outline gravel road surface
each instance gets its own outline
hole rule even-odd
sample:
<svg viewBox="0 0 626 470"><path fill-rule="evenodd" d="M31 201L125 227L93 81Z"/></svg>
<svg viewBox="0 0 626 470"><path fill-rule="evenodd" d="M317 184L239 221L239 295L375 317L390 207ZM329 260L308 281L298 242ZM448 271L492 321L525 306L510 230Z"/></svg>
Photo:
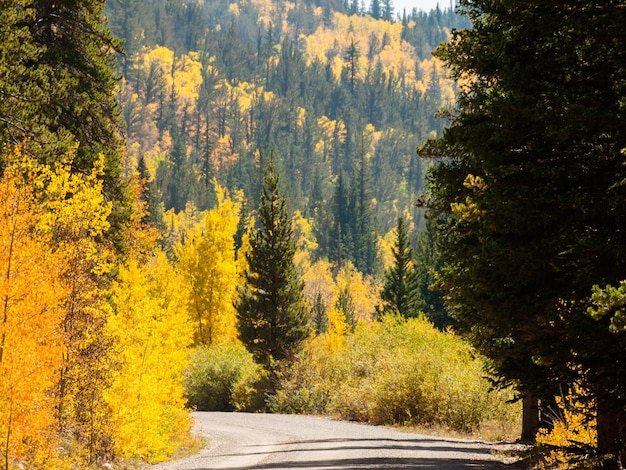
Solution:
<svg viewBox="0 0 626 470"><path fill-rule="evenodd" d="M388 428L307 416L262 414L200 412L194 414L196 430L204 435L207 440L207 447L197 454L182 460L151 466L150 470L277 469L304 469L311 470L334 469L432 469L451 470L474 469L503 469L507 467L497 457L498 446L484 442L435 437L402 432Z"/></svg>

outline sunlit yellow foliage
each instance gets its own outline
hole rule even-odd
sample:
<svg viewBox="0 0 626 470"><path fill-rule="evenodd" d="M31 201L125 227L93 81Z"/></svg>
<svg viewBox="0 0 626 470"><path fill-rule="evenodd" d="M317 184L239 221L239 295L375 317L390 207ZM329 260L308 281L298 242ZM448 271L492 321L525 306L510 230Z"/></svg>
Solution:
<svg viewBox="0 0 626 470"><path fill-rule="evenodd" d="M334 278L332 274L333 265L326 260L318 260L303 272L302 279L305 285L304 294L312 305L319 294L327 310L327 315L330 323L331 310L336 309L340 292L347 292L350 296L351 303L355 310L355 321L369 323L375 314L376 306L380 304L379 292L381 288L378 281L369 276L365 276L355 268L352 263L346 262ZM345 318L345 312L338 311L337 315L341 314Z"/></svg>
<svg viewBox="0 0 626 470"><path fill-rule="evenodd" d="M353 38L360 52L358 77L362 78L366 69L380 62L386 72L403 77L405 84L416 84L415 68L415 51L411 45L401 39L402 23L393 23L382 20L377 20L368 15L364 16L355 15L349 16L335 11L331 26L320 25L314 33L303 38L306 45L305 55L310 61L319 60L326 62L330 56L332 69L337 79L341 74L341 70L344 65L343 56ZM375 37L377 43L381 45L381 50L375 51L373 57L368 58L370 40Z"/></svg>
<svg viewBox="0 0 626 470"><path fill-rule="evenodd" d="M268 28L273 25L272 19L273 7L273 2L270 0L254 0L254 3L257 8L259 8L259 14L257 19L257 23L261 24L263 27Z"/></svg>
<svg viewBox="0 0 626 470"><path fill-rule="evenodd" d="M188 363L188 346L191 342L192 330L184 308L187 286L162 253L157 253L144 265L140 265L136 259L130 259L127 266L121 267L118 278L112 289L112 299L115 306L114 313L109 319L107 330L114 339L118 352L119 365L113 375L113 382L104 395L111 409L114 432L114 445L118 455L128 458L139 458L152 463L165 460L187 440L192 421L184 407L182 372Z"/></svg>
<svg viewBox="0 0 626 470"><path fill-rule="evenodd" d="M355 317L358 321L365 322L369 322L373 317L376 310L376 306L381 303L379 293L381 289L380 282L369 276L364 277L362 273L357 270L352 263L346 262L337 274L336 278L337 292L343 290L349 293L355 310Z"/></svg>
<svg viewBox="0 0 626 470"><path fill-rule="evenodd" d="M273 24L272 18L283 18L282 25L278 25L282 31L288 31L289 25L288 21L289 11L293 9L294 3L286 1L276 2L269 0L250 0L253 5L259 10L259 16L257 22L265 27L268 27Z"/></svg>
<svg viewBox="0 0 626 470"><path fill-rule="evenodd" d="M354 332L345 332L336 344L328 340L328 334L320 335L309 342L299 360L284 377L273 405L273 410L283 412L303 412L338 415L344 418L383 424L403 424L438 425L461 431L472 431L488 420L504 429L507 423L515 423L520 414L519 403L513 405L504 403L513 396L510 391L490 392L490 382L484 378L483 362L466 342L450 333L438 331L426 318L405 319L394 315L385 315L381 320L370 324L358 324Z"/></svg>
<svg viewBox="0 0 626 470"><path fill-rule="evenodd" d="M198 224L202 214L197 211L197 209L193 203L187 203L185 210L177 213L173 208L165 212L164 217L165 228L164 235L167 240L169 245L174 245L186 236L188 232L192 231L193 227Z"/></svg>
<svg viewBox="0 0 626 470"><path fill-rule="evenodd" d="M66 340L64 359L59 378L57 411L60 428L75 439L74 445L82 450L75 451L82 464L95 462L96 456L106 453L112 436L109 419L109 411L102 394L108 383L108 375L115 361L111 347L111 339L104 330L110 311L108 292L105 275L110 275L115 266L115 257L112 247L103 241L103 236L109 228L108 219L112 205L104 196L102 179L104 162L102 155L96 162L91 172L85 175L71 171L72 154L64 157L54 168L42 167L40 172L45 193L45 212L41 222L54 236L55 249L63 253L65 262L63 279L69 291L64 300L65 316L63 320L63 330Z"/></svg>
<svg viewBox="0 0 626 470"><path fill-rule="evenodd" d="M312 306L316 298L319 293L327 309L336 301L337 289L332 274L332 264L326 260L318 260L309 267L302 275L302 279L304 283L304 294Z"/></svg>
<svg viewBox="0 0 626 470"><path fill-rule="evenodd" d="M239 5L236 3L231 3L228 8L228 12L231 14L236 17L239 17L240 13Z"/></svg>
<svg viewBox="0 0 626 470"><path fill-rule="evenodd" d="M250 240L250 236L255 226L255 217L250 217L247 224L244 234L242 236L241 245L237 251L236 256L236 270L238 277L238 284L242 284L244 281L244 274L248 266L246 255L250 251L251 247ZM239 198L243 198L243 193L241 193Z"/></svg>
<svg viewBox="0 0 626 470"><path fill-rule="evenodd" d="M151 224L144 224L143 219L147 213L147 202L141 197L146 181L140 179L138 172L135 171L129 185L132 204L132 211L125 232L129 254L142 261L145 256L150 256L157 242L161 237L159 230Z"/></svg>
<svg viewBox="0 0 626 470"><path fill-rule="evenodd" d="M302 215L300 211L295 211L292 220L294 231L294 239L296 243L296 253L294 259L295 264L301 273L305 272L309 269L311 262L311 253L317 249L318 245L313 232L313 228L311 222Z"/></svg>
<svg viewBox="0 0 626 470"><path fill-rule="evenodd" d="M328 327L327 332L323 334L323 339L329 354L333 354L342 350L345 343L345 335L349 330L345 315L343 311L335 306L331 306L327 311L328 323Z"/></svg>
<svg viewBox="0 0 626 470"><path fill-rule="evenodd" d="M429 58L419 62L418 67L423 78L418 85L423 92L434 87L439 87L441 95L443 101L449 103L455 101L455 96L453 82L449 77L449 74L441 60L435 57ZM436 83L432 83L434 79Z"/></svg>
<svg viewBox="0 0 626 470"><path fill-rule="evenodd" d="M164 46L157 46L151 49L146 49L141 52L135 61L135 67L142 68L147 72L150 68L151 64L157 64L164 76L171 75L174 59L174 51ZM169 83L171 86L171 79Z"/></svg>
<svg viewBox="0 0 626 470"><path fill-rule="evenodd" d="M195 328L194 338L195 344L212 344L217 342L236 338L235 311L233 304L235 298L238 279L234 247L234 236L237 228L239 207L237 203L227 197L224 190L216 183L217 207L207 212L203 222L199 224L186 235L184 243L179 243L175 249L182 272L190 289L187 301L187 310Z"/></svg>
<svg viewBox="0 0 626 470"><path fill-rule="evenodd" d="M570 467L572 457L565 448L583 445L597 447L597 434L594 409L595 405L593 401L588 400L584 391L580 386L575 385L568 395L555 397L558 408L555 413L552 431L540 430L536 438L538 444L563 448L560 450L552 450L543 457L546 468L566 469Z"/></svg>
<svg viewBox="0 0 626 470"><path fill-rule="evenodd" d="M106 200L102 190L102 183L101 179L104 172L104 156L100 155L91 173L87 175L72 173L70 167L71 161L57 165L54 173L48 173L46 184L46 206L47 212L42 221L46 226L48 230L54 230L60 238L56 241L61 244L66 253L70 250L74 250L72 257L79 256L88 261L97 261L99 272L111 268L112 254L105 255L102 250L102 246L94 243L94 238L100 236L109 229L108 217L112 208L112 203Z"/></svg>
<svg viewBox="0 0 626 470"><path fill-rule="evenodd" d="M233 142L231 136L227 134L219 138L215 147L211 154L211 163L217 168L227 168L238 160L239 154L233 152Z"/></svg>
<svg viewBox="0 0 626 470"><path fill-rule="evenodd" d="M238 104L240 112L244 113L249 110L255 98L258 94L263 92L263 87L258 87L253 84L246 82L239 82L236 86L230 88L231 100Z"/></svg>
<svg viewBox="0 0 626 470"><path fill-rule="evenodd" d="M395 245L396 241L396 231L393 227L383 237L379 237L379 243L378 241L380 255L384 270L387 270L393 265L394 261L393 249Z"/></svg>
<svg viewBox="0 0 626 470"><path fill-rule="evenodd" d="M299 127L303 127L305 121L306 115L306 109L302 107L297 107L296 112L296 123Z"/></svg>
<svg viewBox="0 0 626 470"><path fill-rule="evenodd" d="M363 152L366 159L367 160L371 159L376 149L378 143L384 132L376 130L374 124L368 123L363 130L362 135ZM392 132L392 130L388 130L388 132Z"/></svg>
<svg viewBox="0 0 626 470"><path fill-rule="evenodd" d="M322 138L315 144L315 151L327 158L334 151L332 150L344 143L347 136L347 131L345 123L343 121L331 120L327 116L323 116L316 121L322 134Z"/></svg>
<svg viewBox="0 0 626 470"><path fill-rule="evenodd" d="M175 65L173 81L179 99L184 102L186 106L193 108L198 97L199 88L202 83L202 64L198 59L198 55L195 51L185 54L178 58Z"/></svg>
<svg viewBox="0 0 626 470"><path fill-rule="evenodd" d="M64 264L59 253L54 253L50 244L51 234L37 226L44 211L32 190L42 182L35 181L36 175L27 173L33 163L23 159L19 149L5 159L6 168L0 181L0 457L2 468L33 467L54 467L52 462L58 449L58 439L52 432L54 417L54 402L50 391L58 379L58 371L63 358L63 338L60 327L64 316L62 301L66 291L61 278Z"/></svg>
<svg viewBox="0 0 626 470"><path fill-rule="evenodd" d="M135 61L135 66L143 69L146 73L150 68L151 64L157 64L160 69L168 91L174 86L175 93L179 100L177 108L186 108L193 109L197 100L200 86L202 82L202 65L198 58L197 53L191 52L175 58L174 51L164 46L156 46L154 48L142 51Z"/></svg>
<svg viewBox="0 0 626 470"><path fill-rule="evenodd" d="M62 445L58 440L59 435L74 437L76 465L87 465L112 437L102 393L112 361L111 351L107 347L109 339L103 330L109 311L106 293L98 278L113 268L113 253L99 240L109 227L108 219L111 209L102 192L103 158L98 159L89 174L71 173L72 152L60 158L55 167L40 165L16 151L7 158L0 205L4 205L2 217L12 216L0 224L0 239L9 233L13 238L10 244L0 244L11 257L2 273L4 296L1 357L2 378L10 379L9 383L2 382L2 413L9 411L9 426L1 433L8 439L2 446L6 462L21 466L21 461L37 468L62 468L68 461L50 460ZM12 326L21 314L28 314L19 321L19 331ZM49 432L53 415L55 419L54 434ZM19 205L10 193L18 190ZM17 296L17 290L25 286L29 289ZM31 250L27 258L23 259L25 247ZM38 416L34 421L29 416L30 412Z"/></svg>

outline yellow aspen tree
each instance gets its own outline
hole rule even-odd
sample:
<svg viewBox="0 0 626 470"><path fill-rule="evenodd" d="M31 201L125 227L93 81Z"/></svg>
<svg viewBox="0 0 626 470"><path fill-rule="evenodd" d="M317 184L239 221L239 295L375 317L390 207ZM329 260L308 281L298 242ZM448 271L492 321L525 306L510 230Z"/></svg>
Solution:
<svg viewBox="0 0 626 470"><path fill-rule="evenodd" d="M380 304L380 295L381 285L373 277L365 276L359 271L349 261L342 266L335 279L338 292L344 292L349 293L351 302L354 308L355 321L368 322L373 318L376 310L376 306Z"/></svg>
<svg viewBox="0 0 626 470"><path fill-rule="evenodd" d="M175 251L180 263L180 268L189 287L189 296L187 302L187 308L190 317L195 325L194 343L210 345L223 340L233 340L237 337L236 328L235 311L233 304L236 294L236 286L238 282L237 267L235 257L234 238L238 222L238 204L226 196L222 188L216 185L216 191L218 202L217 207L207 212L205 219L189 234L185 243L178 244Z"/></svg>
<svg viewBox="0 0 626 470"><path fill-rule="evenodd" d="M41 168L42 186L45 193L45 212L41 222L52 235L56 251L64 254L65 262L63 279L69 290L64 302L65 314L62 325L66 343L63 364L61 368L57 393L57 407L58 427L63 434L74 437L75 441L72 446L81 449L77 458L81 465L93 464L111 457L111 431L109 419L110 412L103 398L103 390L108 386L111 371L115 364L111 337L106 334L105 326L110 313L107 279L114 266L113 252L103 240L102 236L109 227L108 218L112 205L106 201L102 189L102 180L104 160L102 156L96 161L91 174L71 173L70 169L73 153L52 169Z"/></svg>
<svg viewBox="0 0 626 470"><path fill-rule="evenodd" d="M51 390L58 379L58 371L63 358L63 337L60 331L63 317L62 304L65 289L61 279L63 267L61 256L50 247L50 236L41 231L38 224L43 212L33 191L37 184L18 148L7 158L8 164L0 182L0 467L6 470L10 468L52 468L59 442L52 428L54 421L54 403Z"/></svg>
<svg viewBox="0 0 626 470"><path fill-rule="evenodd" d="M294 261L299 271L303 274L309 270L311 266L311 254L316 250L318 246L313 230L311 222L299 211L295 211L292 220L294 231L294 238L296 242L296 253L294 259Z"/></svg>
<svg viewBox="0 0 626 470"><path fill-rule="evenodd" d="M188 364L188 353L192 335L192 328L184 308L186 300L186 284L162 252L156 252L142 265L134 256L120 270L117 281L112 286L112 298L114 311L107 324L107 333L114 339L119 361L118 366L112 375L112 383L105 393L105 399L111 411L115 454L127 458L138 458L150 463L166 460L188 440L191 423L183 395L183 370Z"/></svg>
<svg viewBox="0 0 626 470"><path fill-rule="evenodd" d="M346 320L345 314L342 309L336 306L332 306L327 312L328 320L328 329L324 336L326 349L329 354L333 355L343 350L345 342L345 336L349 329Z"/></svg>

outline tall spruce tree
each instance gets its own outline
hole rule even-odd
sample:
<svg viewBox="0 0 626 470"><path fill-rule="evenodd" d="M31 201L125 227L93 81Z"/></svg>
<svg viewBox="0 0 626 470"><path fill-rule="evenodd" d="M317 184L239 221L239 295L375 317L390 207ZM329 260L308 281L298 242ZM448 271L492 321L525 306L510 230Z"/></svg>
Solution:
<svg viewBox="0 0 626 470"><path fill-rule="evenodd" d="M255 231L250 239L250 250L246 254L248 266L245 273L245 283L239 290L239 298L236 303L239 337L256 361L268 371L270 380L268 393L274 393L278 378L277 373L281 362L293 360L295 355L311 332L310 312L303 295L303 284L299 277L294 263L295 247L292 224L278 187L279 177L275 172L272 158L264 176L264 184L259 209L259 218L260 228Z"/></svg>
<svg viewBox="0 0 626 470"><path fill-rule="evenodd" d="M445 264L441 280L459 327L490 360L501 383L513 383L528 397L545 398L577 380L593 395L596 405L599 453L611 456L606 468L618 468L617 458L626 446L626 369L622 360L626 344L625 335L609 333L609 316L593 321L587 314L593 284L617 284L626 277L626 230L623 207L626 196L624 156L626 145L626 37L623 33L626 11L621 1L571 2L462 0L461 6L472 19L473 29L456 31L450 41L435 53L447 63L461 82L460 111L441 140L427 144L420 152L435 157L445 157L430 175L431 198L430 216L438 220L438 242ZM526 437L532 437L532 429L525 427Z"/></svg>
<svg viewBox="0 0 626 470"><path fill-rule="evenodd" d="M370 165L363 154L354 170L351 184L349 201L350 227L353 242L351 258L356 268L366 274L374 274L379 270L378 260L378 251L376 231L376 219L372 202L373 196Z"/></svg>
<svg viewBox="0 0 626 470"><path fill-rule="evenodd" d="M392 0L383 0L382 5L382 19L392 22L394 21L394 8Z"/></svg>
<svg viewBox="0 0 626 470"><path fill-rule="evenodd" d="M406 317L411 317L416 316L418 312L415 308L415 293L416 284L415 274L413 266L413 254L409 239L405 221L403 217L399 217L396 230L396 240L392 250L394 263L385 273L385 280L383 288L381 292L381 298L384 303L384 311L395 311Z"/></svg>

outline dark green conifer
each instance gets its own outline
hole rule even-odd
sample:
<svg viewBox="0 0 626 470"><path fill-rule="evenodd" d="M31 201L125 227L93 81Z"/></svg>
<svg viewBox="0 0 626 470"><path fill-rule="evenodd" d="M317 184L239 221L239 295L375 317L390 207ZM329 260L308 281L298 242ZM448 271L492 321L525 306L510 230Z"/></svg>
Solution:
<svg viewBox="0 0 626 470"><path fill-rule="evenodd" d="M323 299L322 295L319 291L315 297L314 302L312 308L312 317L314 329L316 334L320 334L327 331L328 325L327 309Z"/></svg>
<svg viewBox="0 0 626 470"><path fill-rule="evenodd" d="M281 362L292 361L304 342L311 332L310 313L303 296L303 284L298 275L294 262L296 246L292 238L293 232L292 223L278 188L279 178L274 171L274 163L272 158L265 172L264 183L259 210L259 218L260 228L254 231L250 240L251 247L246 256L248 264L245 274L245 283L239 291L239 298L236 303L239 337L258 363L268 371L270 379L269 393L274 393L277 382L277 369Z"/></svg>
<svg viewBox="0 0 626 470"><path fill-rule="evenodd" d="M376 219L372 205L372 191L371 172L370 167L364 155L362 155L353 174L350 191L349 206L349 214L350 218L349 227L352 240L352 246L351 259L359 271L368 274L375 274L379 268L378 259L376 229Z"/></svg>
<svg viewBox="0 0 626 470"><path fill-rule="evenodd" d="M437 274L442 268L442 260L436 250L434 233L431 222L427 221L426 225L419 235L417 241L414 254L414 277L415 289L413 293L413 302L415 309L423 313L438 328L443 330L448 326L454 323L454 319L449 315L445 308L443 301L443 294L436 286Z"/></svg>
<svg viewBox="0 0 626 470"><path fill-rule="evenodd" d="M385 272L385 280L383 288L381 292L381 298L384 303L384 311L395 311L406 317L411 317L416 316L418 312L415 308L414 302L415 292L415 275L413 265L413 254L409 239L405 221L403 217L398 217L396 232L396 240L392 250L394 262L392 266Z"/></svg>
<svg viewBox="0 0 626 470"><path fill-rule="evenodd" d="M622 1L570 2L469 0L460 2L474 23L471 29L455 31L452 40L436 52L459 79L471 79L471 85L460 93L460 110L440 141L428 143L421 153L444 158L431 174L431 217L438 222L438 242L445 264L440 281L459 327L489 359L501 384L516 384L530 403L533 396L546 400L573 382L582 383L595 399L599 453L613 456L605 468L622 468L626 426L626 368L623 360L626 336L609 333L610 318L595 321L587 315L593 284L617 284L626 277L626 233L622 208L626 197L624 154L626 146L626 108L624 104L626 77L626 36L621 32L626 21L626 10ZM524 427L524 437L533 438L536 429L531 425Z"/></svg>
<svg viewBox="0 0 626 470"><path fill-rule="evenodd" d="M376 19L380 19L382 14L382 6L380 0L371 0L370 9L370 13L372 17Z"/></svg>

